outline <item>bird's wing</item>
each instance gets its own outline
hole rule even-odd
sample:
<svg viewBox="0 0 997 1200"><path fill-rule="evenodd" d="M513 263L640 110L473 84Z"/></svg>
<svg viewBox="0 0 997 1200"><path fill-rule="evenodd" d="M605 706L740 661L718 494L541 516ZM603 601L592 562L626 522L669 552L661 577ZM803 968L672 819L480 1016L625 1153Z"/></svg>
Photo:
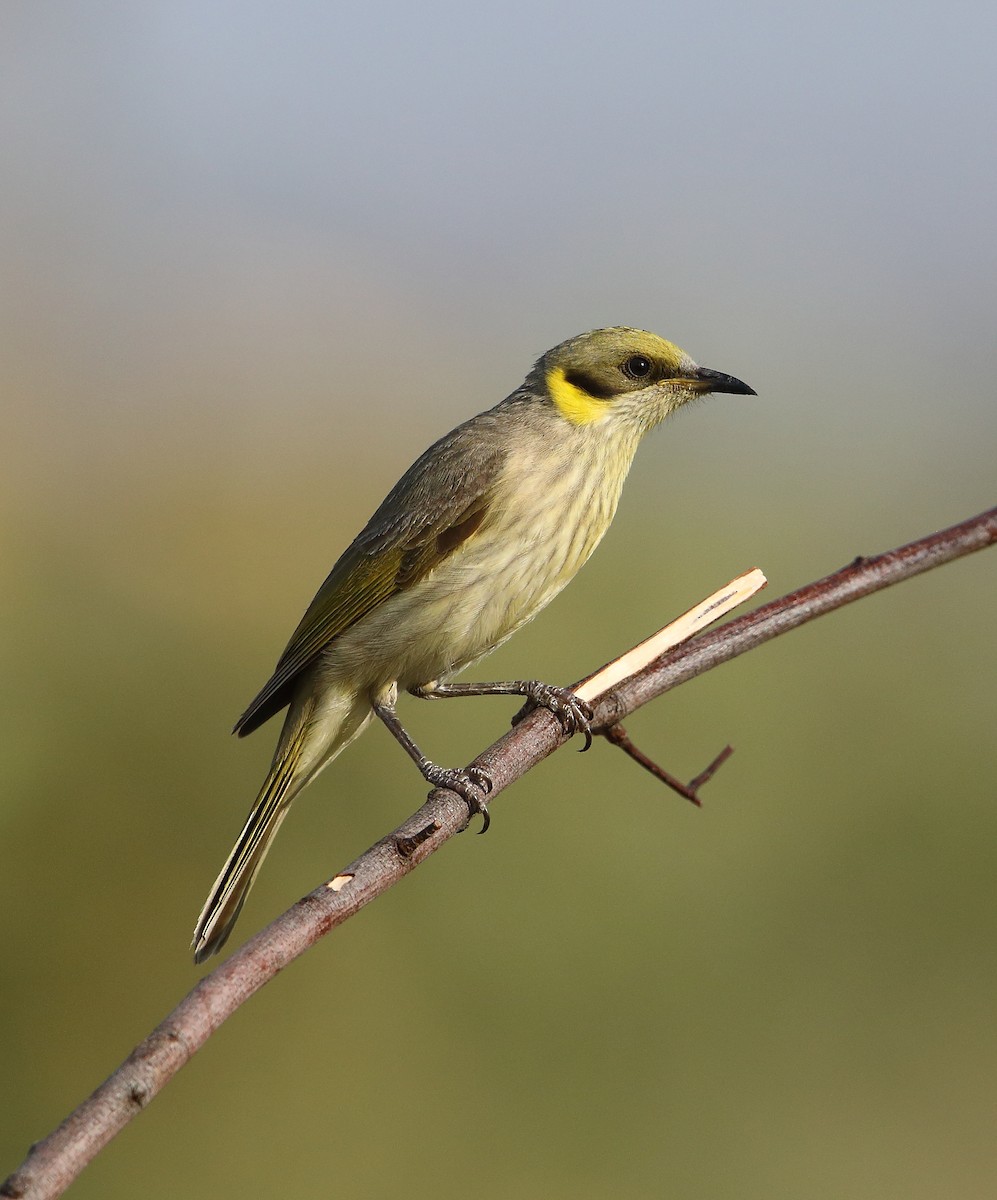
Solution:
<svg viewBox="0 0 997 1200"><path fill-rule="evenodd" d="M464 424L435 444L407 471L359 535L334 566L295 630L271 677L237 722L235 730L241 737L253 731L289 703L297 676L338 636L392 596L418 582L476 533L485 520L506 453L491 437L492 429L487 413Z"/></svg>

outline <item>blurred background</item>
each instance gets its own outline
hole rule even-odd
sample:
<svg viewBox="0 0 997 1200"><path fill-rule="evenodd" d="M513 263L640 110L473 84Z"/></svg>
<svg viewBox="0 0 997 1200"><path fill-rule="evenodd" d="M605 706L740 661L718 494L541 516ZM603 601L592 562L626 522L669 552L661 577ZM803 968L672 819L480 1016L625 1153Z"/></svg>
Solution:
<svg viewBox="0 0 997 1200"><path fill-rule="evenodd" d="M241 743L228 736L329 567L404 468L437 435L511 391L541 351L586 328L623 322L649 328L756 387L758 399L719 396L682 414L643 446L612 533L572 588L489 662L484 677L535 675L566 684L622 651L743 569L762 566L774 597L845 564L961 520L995 503L997 10L990 3L504 4L41 3L4 5L0 54L3 435L0 444L2 795L0 1070L4 1083L1 1176L105 1076L198 979L187 946L194 919L261 783L278 725ZM997 1173L995 552L991 550L862 602L683 687L627 722L641 748L689 779L729 740L737 749L694 811L600 741L585 760L565 750L500 799L487 838L464 837L300 961L239 1012L74 1186L76 1197L297 1196L815 1198L991 1194ZM298 803L233 938L237 944L416 809L426 790L382 729L371 729ZM402 714L437 761L462 764L505 729L515 703L492 699L441 708L411 701Z"/></svg>

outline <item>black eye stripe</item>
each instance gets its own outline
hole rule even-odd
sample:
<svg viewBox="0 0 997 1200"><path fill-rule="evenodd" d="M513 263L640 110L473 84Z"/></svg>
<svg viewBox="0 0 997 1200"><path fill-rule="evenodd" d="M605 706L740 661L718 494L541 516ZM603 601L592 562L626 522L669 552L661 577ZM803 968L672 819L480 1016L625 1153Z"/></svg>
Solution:
<svg viewBox="0 0 997 1200"><path fill-rule="evenodd" d="M578 388L596 399L609 399L616 395L618 391L606 383L583 371L575 370L565 371L564 377L566 382Z"/></svg>

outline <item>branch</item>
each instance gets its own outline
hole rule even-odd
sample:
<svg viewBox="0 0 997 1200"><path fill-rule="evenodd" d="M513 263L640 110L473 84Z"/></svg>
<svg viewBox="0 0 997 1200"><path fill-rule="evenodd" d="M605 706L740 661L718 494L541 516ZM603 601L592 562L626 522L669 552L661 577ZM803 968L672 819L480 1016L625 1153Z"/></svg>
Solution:
<svg viewBox="0 0 997 1200"><path fill-rule="evenodd" d="M702 805L698 792L716 773L733 752L733 746L727 745L702 772L687 784L677 779L640 751L632 741L622 725L617 723L603 730L603 734L610 743L619 747L630 757L656 778L677 793L698 807Z"/></svg>
<svg viewBox="0 0 997 1200"><path fill-rule="evenodd" d="M106 1081L51 1134L31 1148L24 1165L0 1186L0 1196L30 1200L44 1200L60 1195L99 1151L146 1105L238 1007L311 945L405 876L468 824L466 803L452 792L435 790L417 812L332 879L293 906L201 980L193 990ZM774 637L856 599L997 542L996 508L957 525L871 559L859 558L841 570L671 650L592 699L595 731L606 732L646 702ZM475 760L494 780L489 801L566 741L558 721L546 710L533 711Z"/></svg>

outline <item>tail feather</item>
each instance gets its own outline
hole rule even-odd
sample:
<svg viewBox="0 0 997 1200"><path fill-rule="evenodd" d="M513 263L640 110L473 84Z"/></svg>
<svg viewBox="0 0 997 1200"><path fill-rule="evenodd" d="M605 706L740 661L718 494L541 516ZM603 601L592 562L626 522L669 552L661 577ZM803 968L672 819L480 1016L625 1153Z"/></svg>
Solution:
<svg viewBox="0 0 997 1200"><path fill-rule="evenodd" d="M294 797L310 776L302 776L298 769L309 726L306 712L298 722L294 733L286 746L282 745L258 798L234 847L213 886L197 922L192 941L195 962L202 963L224 945L238 917L249 890Z"/></svg>
<svg viewBox="0 0 997 1200"><path fill-rule="evenodd" d="M287 716L269 774L233 850L213 886L196 925L192 943L196 963L201 963L223 947L238 917L249 890L294 797L362 731L373 715L366 693L346 684L335 689L326 683L322 695L300 688Z"/></svg>

